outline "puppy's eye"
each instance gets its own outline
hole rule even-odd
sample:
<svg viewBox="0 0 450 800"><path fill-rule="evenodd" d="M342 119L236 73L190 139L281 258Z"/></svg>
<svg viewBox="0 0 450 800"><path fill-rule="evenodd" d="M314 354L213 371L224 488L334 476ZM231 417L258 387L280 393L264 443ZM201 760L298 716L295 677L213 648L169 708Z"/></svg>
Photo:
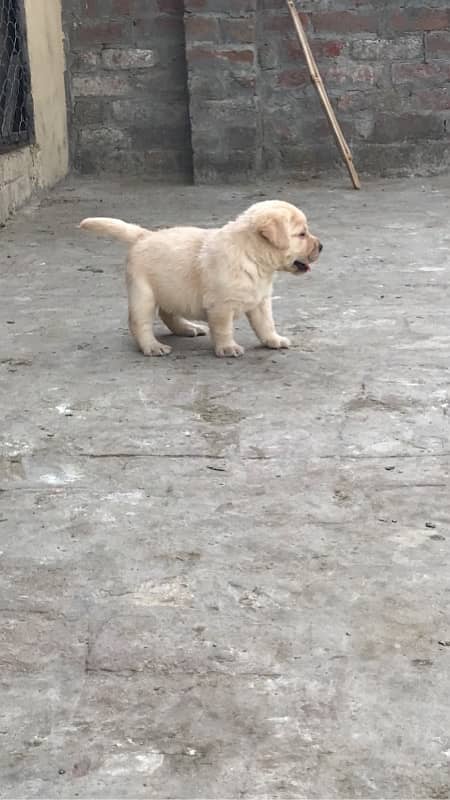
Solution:
<svg viewBox="0 0 450 800"><path fill-rule="evenodd" d="M302 232L298 234L300 236L298 237L305 238L306 236L306 232Z"/></svg>

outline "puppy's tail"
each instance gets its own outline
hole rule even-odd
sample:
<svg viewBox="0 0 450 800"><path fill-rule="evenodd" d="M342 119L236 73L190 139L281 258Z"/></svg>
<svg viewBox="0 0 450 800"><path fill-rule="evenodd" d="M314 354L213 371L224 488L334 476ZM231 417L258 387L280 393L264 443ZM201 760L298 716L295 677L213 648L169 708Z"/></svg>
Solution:
<svg viewBox="0 0 450 800"><path fill-rule="evenodd" d="M137 225L127 223L119 219L97 217L93 218L87 218L82 221L79 226L80 228L92 231L99 234L115 238L131 244L135 243L141 236L147 232L145 229Z"/></svg>

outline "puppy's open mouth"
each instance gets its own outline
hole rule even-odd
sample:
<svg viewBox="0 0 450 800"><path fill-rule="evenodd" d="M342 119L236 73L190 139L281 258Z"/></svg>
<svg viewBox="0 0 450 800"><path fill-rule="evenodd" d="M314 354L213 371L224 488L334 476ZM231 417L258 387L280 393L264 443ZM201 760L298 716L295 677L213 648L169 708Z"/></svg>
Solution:
<svg viewBox="0 0 450 800"><path fill-rule="evenodd" d="M310 265L305 262L299 261L300 260L295 260L293 265L299 273L305 273L309 271L310 271Z"/></svg>

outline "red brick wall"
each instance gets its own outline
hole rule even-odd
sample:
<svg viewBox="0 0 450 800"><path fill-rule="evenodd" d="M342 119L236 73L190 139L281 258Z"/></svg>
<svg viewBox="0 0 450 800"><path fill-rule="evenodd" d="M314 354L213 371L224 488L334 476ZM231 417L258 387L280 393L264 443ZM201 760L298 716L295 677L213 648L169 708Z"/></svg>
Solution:
<svg viewBox="0 0 450 800"><path fill-rule="evenodd" d="M190 111L195 178L200 182L241 178L258 174L262 149L261 105L259 96L256 0L226 0L185 0L186 55L189 73Z"/></svg>
<svg viewBox="0 0 450 800"><path fill-rule="evenodd" d="M387 2L379 4L362 0L337 0L333 3L317 0L301 3L304 24L323 78L359 169L377 175L448 170L450 153L447 124L450 107L450 4L444 0L429 2ZM264 129L264 163L273 168L313 173L334 167L338 159L333 139L310 81L285 3L277 0L261 0L264 8L262 41L260 42Z"/></svg>
<svg viewBox="0 0 450 800"><path fill-rule="evenodd" d="M76 168L84 172L110 171L144 175L157 179L179 179L192 177L192 154L191 150L184 37L183 0L63 0L68 59L73 161Z"/></svg>
<svg viewBox="0 0 450 800"><path fill-rule="evenodd" d="M286 172L309 175L334 169L340 162L335 143L310 80L285 0L252 0L232 3L219 0L186 0L187 49L191 102L191 117L195 172L200 180L231 179L259 173ZM327 88L360 170L378 175L434 172L448 169L450 160L447 120L450 107L450 5L444 0L400 3L389 0L381 5L363 0L312 0L300 3L303 22Z"/></svg>
<svg viewBox="0 0 450 800"><path fill-rule="evenodd" d="M129 171L156 177L187 177L193 166L196 181L247 179L270 172L309 175L342 167L335 143L310 80L285 0L168 0L64 0L73 109L72 120L75 165L87 172L101 169ZM379 3L361 0L301 0L302 18L321 72L360 171L378 175L423 174L448 170L450 159L448 123L450 108L450 3L446 0L385 0Z"/></svg>

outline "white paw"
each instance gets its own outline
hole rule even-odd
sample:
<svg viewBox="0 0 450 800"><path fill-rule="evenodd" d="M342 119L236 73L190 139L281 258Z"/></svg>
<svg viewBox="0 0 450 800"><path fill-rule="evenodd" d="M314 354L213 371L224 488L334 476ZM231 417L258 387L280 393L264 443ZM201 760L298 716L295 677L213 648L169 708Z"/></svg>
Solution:
<svg viewBox="0 0 450 800"><path fill-rule="evenodd" d="M152 345L142 350L145 356L163 356L168 354L171 352L172 348L157 341L155 341Z"/></svg>
<svg viewBox="0 0 450 800"><path fill-rule="evenodd" d="M267 340L265 344L268 348L275 349L280 349L289 348L291 344L289 338L276 335Z"/></svg>
<svg viewBox="0 0 450 800"><path fill-rule="evenodd" d="M238 357L242 356L244 352L244 348L234 342L229 345L220 347L216 347L215 350L216 356L221 357Z"/></svg>
<svg viewBox="0 0 450 800"><path fill-rule="evenodd" d="M192 331L191 336L203 336L207 334L207 328L206 330L203 326L197 325L192 325L191 329Z"/></svg>

